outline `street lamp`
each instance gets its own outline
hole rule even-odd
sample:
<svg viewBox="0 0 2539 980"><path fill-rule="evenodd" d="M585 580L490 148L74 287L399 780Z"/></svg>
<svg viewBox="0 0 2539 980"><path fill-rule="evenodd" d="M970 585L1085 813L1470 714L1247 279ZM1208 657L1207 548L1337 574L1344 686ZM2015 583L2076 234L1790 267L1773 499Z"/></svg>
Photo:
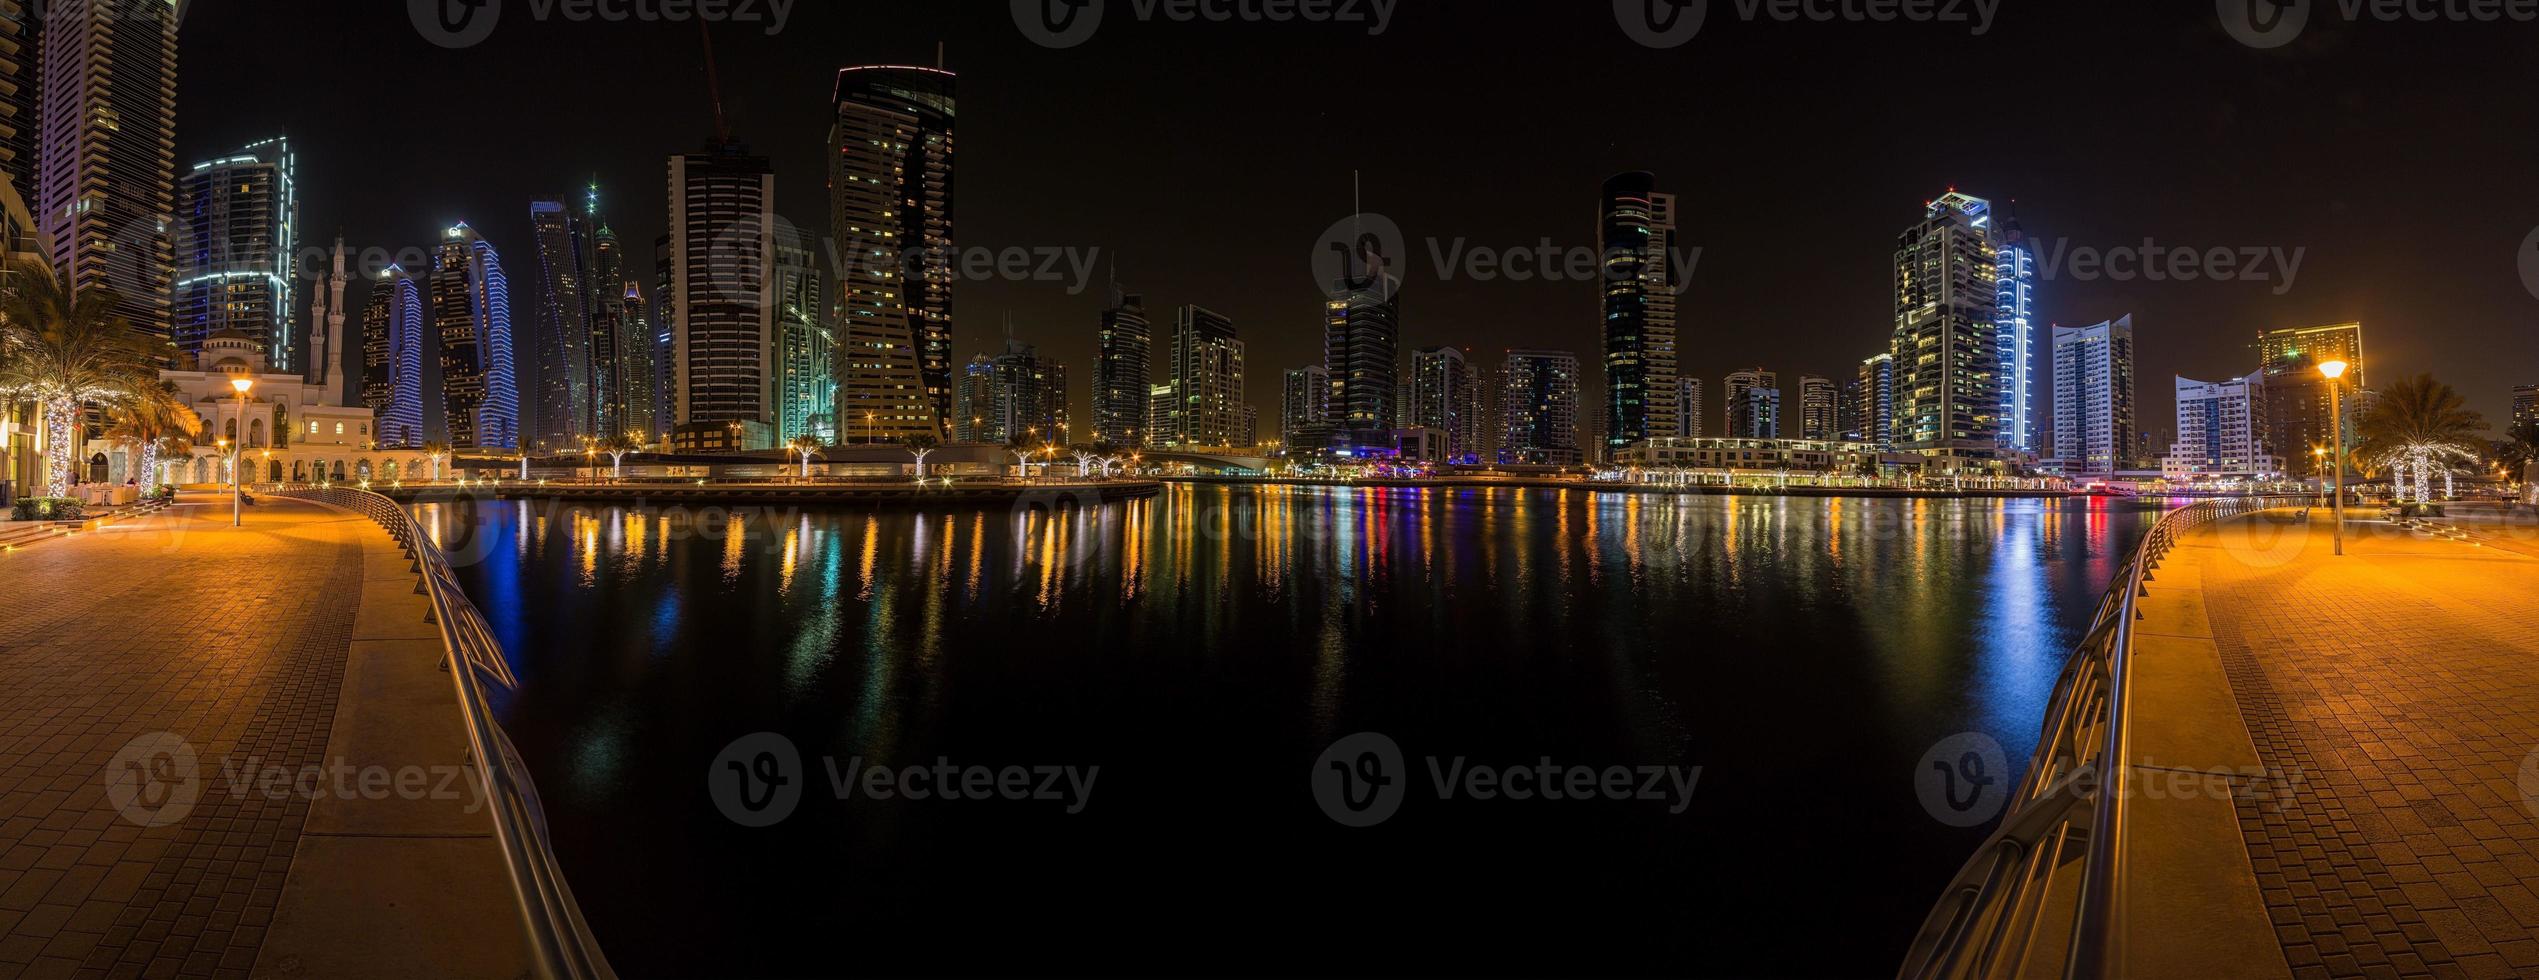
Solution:
<svg viewBox="0 0 2539 980"><path fill-rule="evenodd" d="M2347 441L2341 406L2341 379L2348 371L2351 365L2341 360L2332 360L2318 364L2318 370L2330 382L2331 398L2331 423L2335 428L2336 453L2334 483L2335 554L2340 557L2345 555L2343 528L2345 495L2344 477L2347 466Z"/></svg>
<svg viewBox="0 0 2539 980"><path fill-rule="evenodd" d="M239 407L237 421L239 432L231 463L233 488L233 528L243 528L243 454L248 427L246 417L249 394L254 384L253 378L239 376L232 379L231 383L238 396Z"/></svg>

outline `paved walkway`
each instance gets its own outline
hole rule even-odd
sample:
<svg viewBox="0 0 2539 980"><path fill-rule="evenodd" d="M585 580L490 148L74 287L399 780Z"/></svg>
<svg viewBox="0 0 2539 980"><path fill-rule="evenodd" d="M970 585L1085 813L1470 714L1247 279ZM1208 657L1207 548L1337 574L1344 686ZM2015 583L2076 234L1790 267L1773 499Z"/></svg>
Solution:
<svg viewBox="0 0 2539 980"><path fill-rule="evenodd" d="M2350 541L2351 558L2334 558L2325 532L2279 552L2227 525L2191 535L2179 557L2198 563L2215 640L2249 735L2278 795L2237 800L2241 828L2267 909L2295 977L2539 977L2539 560L2501 550L2364 531Z"/></svg>

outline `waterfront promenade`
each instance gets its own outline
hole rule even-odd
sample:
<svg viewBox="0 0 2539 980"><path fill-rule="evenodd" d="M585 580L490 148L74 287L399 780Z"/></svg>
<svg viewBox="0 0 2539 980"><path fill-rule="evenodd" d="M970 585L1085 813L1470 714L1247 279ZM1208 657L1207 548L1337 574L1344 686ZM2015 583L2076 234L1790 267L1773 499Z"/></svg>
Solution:
<svg viewBox="0 0 2539 980"><path fill-rule="evenodd" d="M516 903L470 781L456 703L408 564L370 520L317 506L268 498L234 531L227 498L200 495L158 515L0 555L21 591L0 626L0 978L518 976L525 968ZM338 772L424 773L419 782L377 793Z"/></svg>

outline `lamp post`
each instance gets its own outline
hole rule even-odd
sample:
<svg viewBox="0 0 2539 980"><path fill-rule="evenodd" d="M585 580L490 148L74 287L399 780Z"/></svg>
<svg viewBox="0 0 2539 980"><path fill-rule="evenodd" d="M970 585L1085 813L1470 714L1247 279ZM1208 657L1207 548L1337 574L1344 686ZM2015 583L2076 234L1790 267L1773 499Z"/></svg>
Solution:
<svg viewBox="0 0 2539 980"><path fill-rule="evenodd" d="M2335 554L2340 557L2345 555L2343 528L2345 495L2344 477L2347 466L2347 441L2341 407L2341 378L2348 372L2350 365L2343 361L2328 361L2318 365L2318 370L2330 382L2331 396L2331 423L2335 429L2334 515L2335 527Z"/></svg>
<svg viewBox="0 0 2539 980"><path fill-rule="evenodd" d="M247 411L249 394L254 384L253 378L241 376L232 379L231 383L238 396L238 436L232 456L231 464L233 489L233 528L243 528L243 456L248 432Z"/></svg>

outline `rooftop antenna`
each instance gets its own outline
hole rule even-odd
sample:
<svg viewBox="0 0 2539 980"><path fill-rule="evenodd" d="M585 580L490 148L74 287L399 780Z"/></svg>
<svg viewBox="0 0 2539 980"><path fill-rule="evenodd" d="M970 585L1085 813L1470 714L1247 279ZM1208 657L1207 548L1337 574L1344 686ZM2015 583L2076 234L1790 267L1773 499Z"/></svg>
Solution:
<svg viewBox="0 0 2539 980"><path fill-rule="evenodd" d="M706 18L698 18L704 48L705 64L715 116L717 145L728 145L731 141L730 130L719 85L719 76L712 46L709 22Z"/></svg>

